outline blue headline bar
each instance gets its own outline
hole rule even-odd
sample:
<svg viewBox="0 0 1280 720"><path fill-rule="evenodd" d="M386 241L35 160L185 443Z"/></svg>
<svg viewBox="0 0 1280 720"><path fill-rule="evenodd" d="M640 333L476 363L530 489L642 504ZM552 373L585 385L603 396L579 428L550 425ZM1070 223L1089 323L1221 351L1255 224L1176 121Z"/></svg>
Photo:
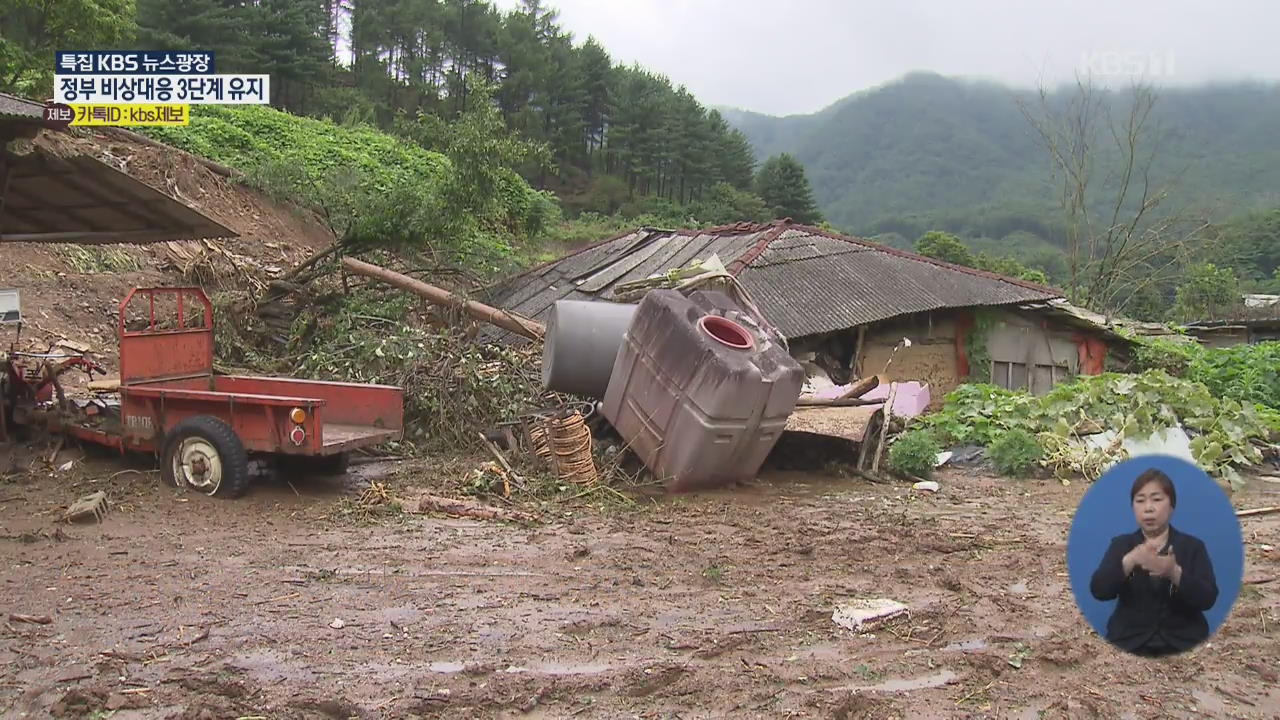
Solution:
<svg viewBox="0 0 1280 720"><path fill-rule="evenodd" d="M56 51L55 73L59 75L93 74L166 75L215 74L214 52L207 51Z"/></svg>

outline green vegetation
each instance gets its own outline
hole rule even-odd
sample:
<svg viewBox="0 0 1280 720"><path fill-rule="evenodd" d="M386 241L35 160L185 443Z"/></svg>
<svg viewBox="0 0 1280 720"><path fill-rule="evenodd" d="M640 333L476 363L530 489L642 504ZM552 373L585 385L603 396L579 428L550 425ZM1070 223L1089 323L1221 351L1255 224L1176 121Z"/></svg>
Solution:
<svg viewBox="0 0 1280 720"><path fill-rule="evenodd" d="M476 432L527 411L539 394L540 379L529 352L496 345L469 343L461 330L451 326L433 328L422 322L405 323L416 300L403 293L390 293L384 298L376 293L347 296L332 307L319 308L299 321L291 350L300 360L297 369L305 376L323 379L392 384L405 389L406 441L426 449L445 452L476 445Z"/></svg>
<svg viewBox="0 0 1280 720"><path fill-rule="evenodd" d="M53 59L55 51L118 47L127 43L134 35L135 1L130 0L7 0L0 7L0 91L38 98L46 97L52 88L54 69Z"/></svg>
<svg viewBox="0 0 1280 720"><path fill-rule="evenodd" d="M1241 291L1239 282L1233 269L1229 267L1219 267L1212 263L1202 263L1188 268L1176 291L1175 306L1171 314L1181 321L1193 321L1219 317L1221 313L1238 307L1241 303Z"/></svg>
<svg viewBox="0 0 1280 720"><path fill-rule="evenodd" d="M1013 258L1000 256L993 256L981 251L976 255L957 237L949 233L938 231L930 231L921 236L915 243L914 250L918 254L954 264L995 273L1039 284L1047 285L1049 280L1044 271L1029 268Z"/></svg>
<svg viewBox="0 0 1280 720"><path fill-rule="evenodd" d="M963 264L1030 280L1037 269L1075 302L1095 310L1151 320L1175 320L1220 309L1234 289L1223 268L1230 268L1247 292L1280 292L1280 212L1273 188L1280 182L1280 129L1248 120L1258 111L1280 114L1280 94L1270 85L1228 84L1185 89L1102 91L1084 84L1048 92L1042 103L1036 93L916 73L894 83L853 95L814 115L773 118L725 109L726 116L750 137L761 158L787 151L806 168L820 209L838 226L900 246L933 230L958 236L971 259ZM1217 262L1219 276L1205 276L1204 262ZM1079 115L1083 106L1098 107L1097 113ZM1179 287L1185 300L1174 306Z"/></svg>
<svg viewBox="0 0 1280 720"><path fill-rule="evenodd" d="M304 181L317 182L336 171L352 171L363 175L377 192L388 192L399 186L410 183L436 186L451 172L450 162L443 154L429 151L367 126L345 126L326 121L296 116L264 106L205 106L193 106L190 126L141 128L142 132L156 139L250 174L288 160Z"/></svg>
<svg viewBox="0 0 1280 720"><path fill-rule="evenodd" d="M1037 399L1028 393L1010 391L994 385L979 383L970 383L961 385L946 396L944 406L940 411L924 416L912 425L931 431L944 446L972 444L986 447L1011 429L1030 427L1037 408Z"/></svg>
<svg viewBox="0 0 1280 720"><path fill-rule="evenodd" d="M1271 418L1263 419L1253 404L1218 396L1201 383L1154 370L1135 375L1109 374L1082 377L1058 386L1042 398L985 385L962 385L947 396L944 410L915 420L911 428L934 433L945 442L980 444L992 449L1013 431L1034 434L1042 454L1041 464L1060 473L1081 473L1094 480L1106 465L1123 457L1120 443L1123 438L1146 438L1159 429L1180 425L1193 435L1191 450L1197 462L1212 474L1238 487L1240 480L1236 467L1261 461L1262 456L1254 441L1265 441L1271 434ZM1110 429L1120 434L1115 442L1105 447L1091 446L1080 438ZM1012 464L1014 442L1025 446L1022 440L1003 440L1011 446L1000 450Z"/></svg>
<svg viewBox="0 0 1280 720"><path fill-rule="evenodd" d="M1042 451L1036 437L1024 429L1014 428L1001 435L986 449L994 467L1000 474L1013 477L1022 477L1028 474L1042 458Z"/></svg>
<svg viewBox="0 0 1280 720"><path fill-rule="evenodd" d="M1199 348L1187 370L1187 379L1204 384L1213 395L1251 404L1259 404L1280 410L1280 341L1215 349L1205 349Z"/></svg>
<svg viewBox="0 0 1280 720"><path fill-rule="evenodd" d="M1135 365L1140 371L1157 370L1204 385L1214 396L1232 399L1243 403L1260 405L1280 410L1280 342L1269 342L1220 348L1206 348L1196 343L1177 343L1165 340L1142 338L1135 349Z"/></svg>
<svg viewBox="0 0 1280 720"><path fill-rule="evenodd" d="M750 194L756 161L746 137L682 87L639 66L617 64L594 38L578 42L558 24L557 13L539 0L527 0L509 11L482 0L396 0L312 3L271 0L233 4L218 0L135 0L52 2L55 12L45 13L45 3L20 0L1 11L0 89L42 98L51 91L53 49L210 49L216 53L219 72L268 73L272 78L272 105L295 114L337 120L344 125L367 124L387 131L411 123L442 129L490 99L474 86L493 85L492 98L508 134L546 149L545 157L530 156L513 168L536 187L557 192L571 215L584 210L613 215L623 203L653 196L683 207L704 199L720 184ZM256 149L240 137L227 137L248 154ZM420 134L418 144L454 156ZM234 145L216 141L223 151Z"/></svg>
<svg viewBox="0 0 1280 720"><path fill-rule="evenodd" d="M911 430L898 437L889 448L887 462L890 470L903 475L926 478L931 476L941 449L931 433L924 430Z"/></svg>
<svg viewBox="0 0 1280 720"><path fill-rule="evenodd" d="M768 159L761 167L756 177L755 186L756 192L763 201L766 207L772 210L772 216L778 218L789 217L798 222L806 224L814 224L821 221L822 217L815 204L810 186L803 167L790 155L785 153Z"/></svg>
<svg viewBox="0 0 1280 720"><path fill-rule="evenodd" d="M138 260L121 248L86 245L66 245L57 247L69 266L77 272L84 274L115 273L135 271L141 268Z"/></svg>
<svg viewBox="0 0 1280 720"><path fill-rule="evenodd" d="M559 222L559 208L553 195L534 190L511 168L545 155L545 148L511 137L494 106L481 102L449 124L402 121L399 130L410 137L429 135L438 152L364 125L338 125L329 121L299 117L263 106L197 107L190 126L147 128L148 135L243 171L250 183L278 197L306 204L318 210L340 240L353 248L398 246L444 253L454 262L484 273L510 269L516 243L535 237ZM482 97L489 89L477 85L471 92Z"/></svg>
<svg viewBox="0 0 1280 720"><path fill-rule="evenodd" d="M1004 238L1020 230L1060 244L1063 233L1045 164L1045 153L1018 108L1017 100L1034 101L1034 94L990 83L954 79L918 72L897 81L844 98L819 113L780 118L721 108L726 118L748 136L760 159L787 151L807 168L820 208L835 224L865 235L894 232L910 238L938 228L968 238ZM1198 206L1221 204L1239 211L1275 206L1274 188L1280 185L1280 127L1255 118L1280 116L1280 96L1271 85L1243 83L1163 90L1152 119L1168 131L1154 170L1163 175L1186 168L1177 191ZM1051 104L1064 106L1074 87L1049 93ZM1280 253L1280 244L1269 245L1271 256Z"/></svg>

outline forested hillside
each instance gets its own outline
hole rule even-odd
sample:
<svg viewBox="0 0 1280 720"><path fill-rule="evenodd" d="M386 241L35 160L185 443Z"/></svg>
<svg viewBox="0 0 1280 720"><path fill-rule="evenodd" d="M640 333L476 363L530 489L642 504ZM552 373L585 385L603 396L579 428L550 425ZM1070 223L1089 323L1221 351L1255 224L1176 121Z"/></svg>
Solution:
<svg viewBox="0 0 1280 720"><path fill-rule="evenodd" d="M1235 291L1280 289L1274 238L1280 225L1280 87L1249 84L1161 91L1138 140L1138 178L1150 178L1158 201L1135 217L1146 196L1135 184L1113 218L1114 180L1125 159L1104 131L1088 147L1096 174L1088 188L1087 215L1063 216L1061 177L1019 102L1039 103L1035 93L923 73L846 97L815 115L774 118L742 111L706 108L676 80L615 62L600 43L564 32L552 7L539 0L505 11L480 0L63 0L0 5L0 89L42 99L51 90L53 51L74 48L212 49L220 72L270 73L276 109L334 124L291 123L284 114L200 111L191 130L151 133L244 170L258 186L295 196L345 223L337 233L352 243L383 242L447 248L490 271L637 225L690 226L789 217L948 257L998 272L1052 282L1095 309L1164 318L1183 287L1217 283L1211 292L1186 290L1181 297L1230 297ZM451 169L419 184L388 181L381 152L398 143L410 143L409 163L447 163ZM364 134L369 154L351 154L333 126ZM1074 89L1050 94L1043 110L1069 109ZM1123 96L1103 92L1093 99L1124 118ZM1192 317L1208 306L1187 300L1177 313Z"/></svg>
<svg viewBox="0 0 1280 720"><path fill-rule="evenodd" d="M965 236L1002 238L1019 229L1049 239L1057 208L1046 150L1018 106L1018 100L1038 104L1036 94L987 83L949 79L929 74L914 74L882 87L852 95L813 115L777 118L722 107L720 112L749 137L760 159L783 151L792 154L804 165L820 208L835 225L863 234L895 232L912 239L931 229L945 229ZM1186 89L1161 89L1152 116L1161 142L1152 173L1164 177L1181 176L1176 190L1184 204L1212 211L1219 218L1276 205L1280 183L1280 86L1240 84ZM1049 103L1059 107L1069 101L1073 87L1050 94Z"/></svg>
<svg viewBox="0 0 1280 720"><path fill-rule="evenodd" d="M493 95L508 125L528 140L547 145L551 162L520 168L534 184L561 192L568 210L585 209L611 213L637 198L657 197L678 205L703 197L719 182L744 192L753 186L753 158L745 137L679 85L641 68L615 64L606 49L590 38L573 38L558 26L556 12L537 0L508 13L480 0L268 0L253 2L218 0L135 0L111 0L62 2L67 16L49 25L35 6L0 9L6 37L0 40L0 59L12 59L19 73L0 78L0 89L41 96L49 91L54 49L132 46L157 49L213 49L220 72L270 73L274 106L286 111L350 123L364 121L390 130L399 116L414 121L419 114L451 121L473 102L467 83L478 80L494 85Z"/></svg>

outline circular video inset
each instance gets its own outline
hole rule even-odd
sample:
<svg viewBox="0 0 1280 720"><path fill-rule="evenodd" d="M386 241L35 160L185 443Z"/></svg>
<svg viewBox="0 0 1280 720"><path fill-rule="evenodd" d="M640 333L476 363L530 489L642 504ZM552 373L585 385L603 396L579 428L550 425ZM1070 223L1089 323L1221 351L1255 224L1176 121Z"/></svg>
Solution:
<svg viewBox="0 0 1280 720"><path fill-rule="evenodd" d="M1152 455L1133 458L1112 467L1085 494L1075 514L1068 539L1067 557L1070 582L1079 609L1097 633L1119 649L1144 657L1170 656L1190 650L1207 641L1225 621L1242 585L1244 554L1242 531L1227 494L1200 468L1177 457Z"/></svg>

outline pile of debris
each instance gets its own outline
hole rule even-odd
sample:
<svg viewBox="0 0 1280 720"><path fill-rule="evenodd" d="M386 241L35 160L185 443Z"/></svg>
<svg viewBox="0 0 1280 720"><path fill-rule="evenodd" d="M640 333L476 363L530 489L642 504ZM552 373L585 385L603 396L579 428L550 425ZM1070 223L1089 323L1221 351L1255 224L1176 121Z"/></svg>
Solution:
<svg viewBox="0 0 1280 720"><path fill-rule="evenodd" d="M722 486L748 481L756 475L783 432L821 424L829 413L864 407L871 426L854 440L860 443L859 467L867 474L878 474L891 430L925 411L930 400L928 385L882 381L883 373L840 385L818 381L791 355L786 338L769 323L743 285L714 257L615 288L614 302L557 300L546 324L457 296L407 276L348 257L343 268L417 294L431 302L542 343L541 380L546 397L561 399L558 406L497 423L484 440L498 463L474 479L506 496L525 481L502 452L515 452L535 460L561 482L593 486L601 477L591 425L598 431L617 433L622 446L670 490L684 490ZM569 406L562 396L586 398L587 402ZM316 361L332 365L335 357L328 353ZM835 424L852 427L846 414Z"/></svg>

